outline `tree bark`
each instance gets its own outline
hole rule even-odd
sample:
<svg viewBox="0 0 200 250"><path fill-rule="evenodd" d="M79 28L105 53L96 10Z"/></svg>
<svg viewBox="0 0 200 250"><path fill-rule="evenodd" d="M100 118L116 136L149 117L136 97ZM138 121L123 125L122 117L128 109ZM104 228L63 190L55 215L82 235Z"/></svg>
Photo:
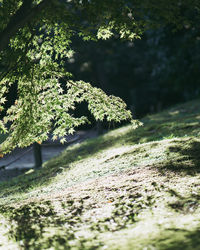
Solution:
<svg viewBox="0 0 200 250"><path fill-rule="evenodd" d="M35 163L35 167L36 169L41 167L42 165L42 158L41 145L37 143L34 143L33 146L34 155Z"/></svg>

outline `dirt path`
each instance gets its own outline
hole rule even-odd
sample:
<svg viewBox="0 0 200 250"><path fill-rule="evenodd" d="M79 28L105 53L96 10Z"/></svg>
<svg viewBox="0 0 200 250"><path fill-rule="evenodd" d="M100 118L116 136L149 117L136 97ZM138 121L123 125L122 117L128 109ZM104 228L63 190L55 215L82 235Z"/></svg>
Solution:
<svg viewBox="0 0 200 250"><path fill-rule="evenodd" d="M5 181L9 180L9 179L21 174L29 169L34 168L34 163L35 165L34 158L33 150L32 146L29 147L20 149L16 149L12 152L1 159L0 160L0 181ZM67 139L67 143L63 145L56 141L53 142L50 140L41 145L42 153L42 158L43 162L45 162L53 157L57 156L58 155L65 149L70 145L84 141L85 139L92 138L97 136L97 132L94 130L91 130L87 131L79 131L75 134L73 136L69 136Z"/></svg>

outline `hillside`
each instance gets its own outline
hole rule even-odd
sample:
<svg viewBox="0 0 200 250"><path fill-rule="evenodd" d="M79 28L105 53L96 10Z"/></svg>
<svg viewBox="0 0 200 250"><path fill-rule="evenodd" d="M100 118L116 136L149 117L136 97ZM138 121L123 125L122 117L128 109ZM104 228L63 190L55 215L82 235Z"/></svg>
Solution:
<svg viewBox="0 0 200 250"><path fill-rule="evenodd" d="M118 249L122 250L143 249L149 250L156 249L199 249L200 241L200 99L170 109L155 115L148 116L143 119L144 126L135 130L129 125L109 132L102 136L70 147L59 156L47 162L42 169L36 171L32 170L10 181L0 184L0 249L71 249L75 250L94 249Z"/></svg>

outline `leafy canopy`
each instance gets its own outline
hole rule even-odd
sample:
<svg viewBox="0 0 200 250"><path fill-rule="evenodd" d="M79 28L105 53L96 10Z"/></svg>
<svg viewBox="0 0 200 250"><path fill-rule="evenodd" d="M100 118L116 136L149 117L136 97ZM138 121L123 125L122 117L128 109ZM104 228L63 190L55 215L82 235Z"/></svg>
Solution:
<svg viewBox="0 0 200 250"><path fill-rule="evenodd" d="M119 98L112 96L108 96L100 89L92 87L89 83L81 81L73 81L70 74L65 68L65 59L73 56L73 52L70 47L72 36L79 36L85 41L90 40L107 39L114 35L122 39L130 39L139 38L144 30L165 23L170 23L178 27L196 22L199 15L200 5L198 0L165 1L146 0L142 1L138 0L127 1L123 0L74 0L0 0L0 108L3 118L0 122L0 132L9 134L8 138L1 146L1 152L8 152L17 147L25 147L36 141L43 141L47 139L49 132L53 133L55 139L74 132L76 127L89 121L86 117L74 117L72 111L76 108L76 103L87 102L89 109L97 120L119 121L130 120L137 126L141 123L132 120L131 112L126 109L126 104ZM5 112L6 95L13 83L17 83L17 101ZM64 81L66 83L65 87L60 83Z"/></svg>

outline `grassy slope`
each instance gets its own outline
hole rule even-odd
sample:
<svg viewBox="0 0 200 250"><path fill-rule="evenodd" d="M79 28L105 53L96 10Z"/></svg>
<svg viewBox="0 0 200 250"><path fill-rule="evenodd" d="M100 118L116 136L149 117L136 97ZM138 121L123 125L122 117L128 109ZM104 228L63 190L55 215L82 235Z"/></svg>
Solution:
<svg viewBox="0 0 200 250"><path fill-rule="evenodd" d="M0 184L0 249L113 249L199 249L200 243L200 127L200 101L199 100L177 106L164 112L147 117L143 120L144 126L134 131L129 125L112 131L101 137L87 141L79 145L75 145L69 148L58 157L51 160L39 171L29 171L23 176L16 178L9 182Z"/></svg>

